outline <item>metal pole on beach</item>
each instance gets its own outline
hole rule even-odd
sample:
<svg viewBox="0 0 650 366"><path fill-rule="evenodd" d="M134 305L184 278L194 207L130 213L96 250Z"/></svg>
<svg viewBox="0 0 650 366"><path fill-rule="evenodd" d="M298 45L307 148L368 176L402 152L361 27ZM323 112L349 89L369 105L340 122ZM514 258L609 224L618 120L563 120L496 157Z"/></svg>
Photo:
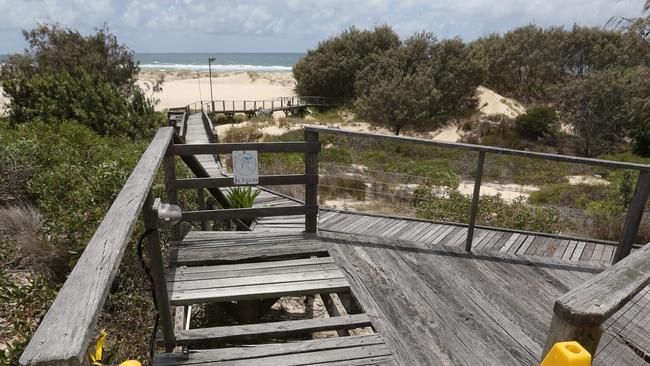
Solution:
<svg viewBox="0 0 650 366"><path fill-rule="evenodd" d="M215 57L211 57L208 59L209 67L209 74L210 86L211 102L212 106L212 110L214 110L215 105L214 104L213 94L212 87L212 83L211 66L211 62L213 62L217 59Z"/></svg>
<svg viewBox="0 0 650 366"><path fill-rule="evenodd" d="M200 76L200 72L197 72L198 85L199 89L199 100L202 110L202 95L201 91Z"/></svg>

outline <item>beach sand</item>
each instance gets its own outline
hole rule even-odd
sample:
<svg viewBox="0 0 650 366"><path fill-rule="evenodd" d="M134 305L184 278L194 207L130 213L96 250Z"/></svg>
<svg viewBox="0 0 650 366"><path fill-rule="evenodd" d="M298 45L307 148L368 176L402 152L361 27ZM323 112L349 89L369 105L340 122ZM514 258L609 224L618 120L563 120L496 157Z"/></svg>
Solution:
<svg viewBox="0 0 650 366"><path fill-rule="evenodd" d="M287 72L247 72L243 73L212 73L212 90L214 100L258 100L276 97L295 95L294 88L295 82L291 73ZM210 81L207 73L200 74L184 71L146 71L140 73L138 83L145 89L162 74L166 77L162 87L162 92L153 94L153 98L160 99L155 109L162 110L173 107L181 107L200 100L206 102L211 100L210 93Z"/></svg>

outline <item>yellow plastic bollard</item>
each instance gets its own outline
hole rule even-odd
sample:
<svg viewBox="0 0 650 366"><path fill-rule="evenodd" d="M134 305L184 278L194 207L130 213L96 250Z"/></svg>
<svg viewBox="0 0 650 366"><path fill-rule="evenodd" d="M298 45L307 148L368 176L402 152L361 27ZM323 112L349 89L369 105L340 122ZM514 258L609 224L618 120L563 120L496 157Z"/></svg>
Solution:
<svg viewBox="0 0 650 366"><path fill-rule="evenodd" d="M559 342L554 345L548 353L540 365L541 366L591 366L591 354L587 351L576 341L569 341L567 342Z"/></svg>
<svg viewBox="0 0 650 366"><path fill-rule="evenodd" d="M140 362L136 360L128 360L119 364L119 366L142 366Z"/></svg>
<svg viewBox="0 0 650 366"><path fill-rule="evenodd" d="M103 361L103 354L105 341L107 334L105 330L101 330L101 331L95 346L95 354L89 352L88 355L89 363L94 366L101 366Z"/></svg>

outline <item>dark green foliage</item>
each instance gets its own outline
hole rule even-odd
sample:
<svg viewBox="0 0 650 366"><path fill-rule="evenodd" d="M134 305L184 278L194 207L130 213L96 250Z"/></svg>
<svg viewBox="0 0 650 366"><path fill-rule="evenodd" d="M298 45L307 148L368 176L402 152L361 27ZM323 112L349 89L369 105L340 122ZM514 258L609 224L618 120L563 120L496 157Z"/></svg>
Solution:
<svg viewBox="0 0 650 366"><path fill-rule="evenodd" d="M485 85L501 93L530 101L535 98L544 97L549 87L557 82L561 74L559 47L563 33L561 29L555 28L550 28L546 30L534 25L529 25L506 32L503 36L494 34L477 40L472 43L473 55L483 66L486 76Z"/></svg>
<svg viewBox="0 0 650 366"><path fill-rule="evenodd" d="M31 254L41 260L38 266L30 265L29 282L19 281L0 272L0 293L8 298L0 300L0 307L5 305L13 309L8 314L15 314L11 321L19 337L6 357L18 357L22 349L55 295L55 291L63 282L74 265L145 148L147 142L134 142L126 138L110 137L100 137L88 128L75 122L63 121L48 124L36 121L12 127L3 120L0 124L0 158L11 156L30 169L19 181L24 194L20 198L35 206L42 217L42 225L38 241L31 250L38 254ZM128 275L115 281L115 288L130 286L130 299L138 298L138 294L132 292L134 286L144 293L148 306L152 308L146 286L148 282L137 265L134 253L126 253L124 262ZM0 166L0 178L11 180L16 170L3 162ZM132 317L128 322L108 324L118 328L134 322ZM152 319L147 315L147 323ZM4 309L0 309L1 313L6 314ZM142 345L148 341L143 339Z"/></svg>
<svg viewBox="0 0 650 366"><path fill-rule="evenodd" d="M455 115L476 107L475 90L481 80L481 72L477 65L469 59L466 46L459 40L437 41L433 35L428 33L419 33L406 40L403 45L392 49L381 55L375 55L369 65L358 74L355 86L357 95L355 106L360 117L367 119L371 122L389 126L397 135L404 125L420 125L434 122L437 118Z"/></svg>
<svg viewBox="0 0 650 366"><path fill-rule="evenodd" d="M535 139L553 134L556 128L557 118L556 112L553 108L547 107L537 107L526 110L526 113L519 116L515 119L516 131L522 136L531 139Z"/></svg>
<svg viewBox="0 0 650 366"><path fill-rule="evenodd" d="M297 83L296 90L299 95L308 96L312 95L344 98L345 99L354 98L354 85L357 72L367 66L373 55L380 54L384 51L396 47L399 43L399 39L390 26L380 26L371 31L366 30L360 31L353 27L345 31L339 35L328 40L321 42L316 49L309 51L293 68L293 73Z"/></svg>
<svg viewBox="0 0 650 366"><path fill-rule="evenodd" d="M49 123L67 120L73 120L88 126L101 135L116 135L132 137L146 136L159 123L153 109L153 101L146 97L143 90L135 83L139 70L131 50L119 43L106 27L100 28L94 35L84 36L75 31L54 25L45 24L23 33L29 46L25 54L10 56L2 68L2 75L4 92L9 98L9 120L14 125L38 120ZM160 88L161 81L153 87Z"/></svg>
<svg viewBox="0 0 650 366"><path fill-rule="evenodd" d="M650 157L650 96L647 95L645 99L638 98L632 101L631 119L635 122L635 126L632 131L632 136L634 140L632 149L635 154L645 157Z"/></svg>
<svg viewBox="0 0 650 366"><path fill-rule="evenodd" d="M541 100L545 101L551 99L553 88L577 77L581 77L595 71L603 70L614 67L629 67L648 64L648 45L639 44L634 35L613 31L606 31L599 28L575 26L569 31L556 27L544 29L534 25L528 25L511 30L502 35L495 34L481 38L471 43L472 55L482 66L486 74L485 85L503 94L528 101Z"/></svg>
<svg viewBox="0 0 650 366"><path fill-rule="evenodd" d="M594 156L605 153L616 152L618 144L623 144L626 136L636 129L643 131L644 121L647 121L647 110L642 106L646 106L650 97L650 69L645 67L637 67L628 69L610 69L603 71L590 73L583 78L577 79L565 86L558 97L560 114L563 119L571 123L574 131L576 148L577 152L585 156ZM639 139L643 139L642 133Z"/></svg>
<svg viewBox="0 0 650 366"><path fill-rule="evenodd" d="M45 123L36 121L14 128L4 125L0 129L0 156L12 155L32 168L24 187L29 201L34 202L44 219L43 234L49 238L49 245L62 249L63 257L53 259L51 263L51 271L55 278L63 278L67 273L69 260L77 257L85 246L146 146L144 142L136 143L123 138L102 138L86 127L73 122ZM4 170L8 167L3 165L0 169L0 176L10 176L13 172Z"/></svg>

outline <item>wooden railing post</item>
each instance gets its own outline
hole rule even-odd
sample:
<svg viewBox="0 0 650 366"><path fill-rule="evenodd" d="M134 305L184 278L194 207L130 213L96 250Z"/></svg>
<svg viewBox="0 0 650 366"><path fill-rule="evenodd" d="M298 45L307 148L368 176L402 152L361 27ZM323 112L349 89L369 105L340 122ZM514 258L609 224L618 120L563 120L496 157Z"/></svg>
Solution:
<svg viewBox="0 0 650 366"><path fill-rule="evenodd" d="M467 236L466 240L466 244L465 248L467 252L471 252L474 230L478 208L479 201L480 195L480 190L486 153L483 151L479 151L476 174L473 193L471 205Z"/></svg>
<svg viewBox="0 0 650 366"><path fill-rule="evenodd" d="M624 226L621 235L612 263L616 263L627 256L631 253L632 246L636 237L640 223L644 213L645 206L650 195L650 172L646 171L641 171L638 178L634 196L627 213Z"/></svg>
<svg viewBox="0 0 650 366"><path fill-rule="evenodd" d="M155 299L157 306L159 315L159 319L164 341L166 352L172 352L175 345L175 340L172 315L167 290L163 264L161 249L160 235L158 231L158 217L156 209L154 207L154 197L150 191L144 205L143 216L145 231L155 230L147 236L146 244L149 257L151 274L155 295Z"/></svg>
<svg viewBox="0 0 650 366"><path fill-rule="evenodd" d="M595 355L603 332L602 324L593 324L575 325L568 322L557 314L553 314L550 327L540 360L543 360L554 345L559 342L572 341L576 341L588 351L591 355Z"/></svg>
<svg viewBox="0 0 650 366"><path fill-rule="evenodd" d="M305 185L305 205L317 205L318 203L317 196L318 198L318 152L306 152L304 156L305 162L305 175L316 175L316 180L312 183ZM317 231L318 217L317 213L305 215L305 231L308 233L314 233ZM318 132L309 131L305 130L304 135L304 139L307 143L311 142L318 143L319 139L319 135Z"/></svg>
<svg viewBox="0 0 650 366"><path fill-rule="evenodd" d="M178 201L176 183L176 177L175 156L173 153L173 149L174 143L172 142L167 150L164 162L165 176L165 184L167 199L170 204L177 205ZM181 228L180 224L172 226L171 231L171 236L172 240L177 241L181 239Z"/></svg>

